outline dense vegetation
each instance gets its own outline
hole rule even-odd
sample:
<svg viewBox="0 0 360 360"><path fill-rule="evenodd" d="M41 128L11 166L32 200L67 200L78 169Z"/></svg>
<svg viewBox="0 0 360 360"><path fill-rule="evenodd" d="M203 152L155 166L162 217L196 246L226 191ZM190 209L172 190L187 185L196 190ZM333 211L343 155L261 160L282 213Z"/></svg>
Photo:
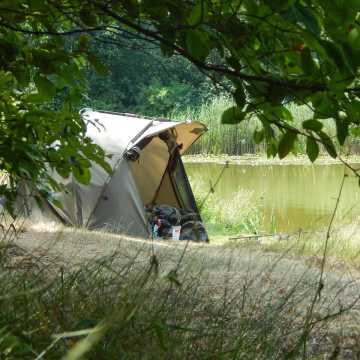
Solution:
<svg viewBox="0 0 360 360"><path fill-rule="evenodd" d="M88 183L90 160L96 161L108 170L103 152L84 136L85 124L78 114L80 103L84 104L85 86L84 68L89 64L100 74L107 75L109 71L94 53L94 49L101 53L106 46L115 45L119 48L129 47L128 54L142 47L144 43L158 49L175 64L177 54L184 70L182 75L165 76L165 71L156 70L157 76L147 80L132 94L126 84L136 78L144 68L126 73L129 77L125 81L122 76L130 67L117 68L97 86L91 84L89 104L95 91L107 93L96 97L106 108L114 101L119 104L114 110L132 108L140 112L154 113L153 104L159 104L159 112L167 112L172 106L172 99L181 98L183 103L195 103L203 99L211 81L234 98L234 103L222 113L222 123L237 124L248 118L256 118L260 123L254 131L254 141L266 143L267 155L285 157L301 138L306 144L306 152L312 161L316 159L321 145L334 158L338 152L336 143L343 144L352 131L357 135L359 103L358 73L360 54L359 1L355 0L329 2L325 0L283 0L269 1L237 0L176 2L169 0L139 2L135 0L110 2L93 0L84 3L78 0L45 1L25 0L1 1L0 16L0 83L2 91L0 106L1 159L0 168L10 175L11 188L1 187L1 193L10 199L18 182L24 179L31 180L44 195L48 196L58 185L46 172L49 166L65 177L72 172L80 182ZM294 117L285 105L292 103L311 108L311 117L299 124L293 123ZM336 128L336 138L327 133L324 121L330 118ZM155 56L153 62L161 67L158 50L150 50ZM184 81L195 66L203 75L192 75ZM151 56L144 55L140 63L149 64ZM117 52L108 50L107 56L118 58ZM126 94L113 90L119 88L126 90ZM104 90L112 88L111 95ZM193 65L185 64L184 59Z"/></svg>
<svg viewBox="0 0 360 360"><path fill-rule="evenodd" d="M227 128L218 132L217 138L200 145L217 152L241 152L242 132L246 132L250 147L262 143L268 156L284 157L299 146L314 162L323 148L331 157L337 157L341 145L359 130L360 91L359 87L360 49L359 0L185 0L130 0L116 1L94 0L2 0L0 5L0 171L8 175L9 183L0 186L0 195L7 197L10 211L19 182L26 180L34 185L34 195L50 196L59 186L48 170L56 170L63 178L73 174L80 183L89 183L91 162L95 162L110 173L106 154L86 136L86 124L77 111L83 106L181 118L194 108L200 119L210 103L223 102L216 115ZM302 275L287 287L276 287L270 275L276 265L268 263L267 273L261 269L250 278L236 278L232 287L231 278L218 277L223 291L218 293L219 283L206 282L212 272L202 272L200 265L190 266L181 248L176 259L169 263L170 248L163 260L152 251L149 264L149 252L138 261L136 254L113 253L108 258L77 264L57 264L51 253L29 253L8 242L13 230L17 236L14 224L6 228L1 224L4 235L0 250L0 355L6 359L50 358L81 359L86 352L89 358L224 358L296 358L324 354L324 350L309 345L324 321L335 319L356 303L357 297L343 303L338 300L345 286L342 281L329 300L324 296L326 247L318 270L307 277ZM231 249L228 262L214 257L209 269L214 270L219 263L231 273L233 258L241 258ZM296 120L291 110L300 107L309 109L305 117ZM330 358L338 358L340 339L335 339L330 351ZM214 223L218 220L208 211L207 218ZM207 258L209 253L202 253L197 259ZM289 275L289 270L282 268L282 274ZM221 221L228 216L224 210Z"/></svg>
<svg viewBox="0 0 360 360"><path fill-rule="evenodd" d="M200 72L188 61L178 56L169 58L164 57L158 49L143 42L138 42L134 50L129 43L124 47L106 44L96 44L93 50L106 66L109 72L106 77L88 69L87 73L88 85L87 97L84 101L84 105L94 108L113 111L137 113L150 116L168 116L170 112L183 111L188 108L197 108L202 104L212 99L216 94L216 90L208 78Z"/></svg>

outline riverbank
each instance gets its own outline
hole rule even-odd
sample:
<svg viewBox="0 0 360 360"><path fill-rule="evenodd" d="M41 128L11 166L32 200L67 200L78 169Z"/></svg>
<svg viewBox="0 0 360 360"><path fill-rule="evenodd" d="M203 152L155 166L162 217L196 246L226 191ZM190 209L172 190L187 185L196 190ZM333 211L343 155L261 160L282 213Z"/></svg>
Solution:
<svg viewBox="0 0 360 360"><path fill-rule="evenodd" d="M313 165L306 155L290 155L283 159L279 159L278 157L272 158L268 158L263 155L246 154L241 156L235 156L223 154L224 155L186 155L182 157L185 163L208 163L223 164L227 162L233 165L248 165L252 166L275 165ZM334 159L329 156L324 155L319 157L314 164L317 165L324 165L341 164L340 159ZM347 156L343 156L342 159L351 164L360 164L360 155L351 155Z"/></svg>

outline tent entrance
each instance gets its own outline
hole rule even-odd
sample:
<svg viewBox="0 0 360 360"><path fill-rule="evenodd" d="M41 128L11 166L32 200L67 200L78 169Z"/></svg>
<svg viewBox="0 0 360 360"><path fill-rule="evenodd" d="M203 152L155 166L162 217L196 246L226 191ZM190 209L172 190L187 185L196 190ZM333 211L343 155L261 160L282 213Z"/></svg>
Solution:
<svg viewBox="0 0 360 360"><path fill-rule="evenodd" d="M162 180L153 200L153 203L170 205L194 212L198 214L198 210L194 196L179 153L178 149L175 149L170 159Z"/></svg>

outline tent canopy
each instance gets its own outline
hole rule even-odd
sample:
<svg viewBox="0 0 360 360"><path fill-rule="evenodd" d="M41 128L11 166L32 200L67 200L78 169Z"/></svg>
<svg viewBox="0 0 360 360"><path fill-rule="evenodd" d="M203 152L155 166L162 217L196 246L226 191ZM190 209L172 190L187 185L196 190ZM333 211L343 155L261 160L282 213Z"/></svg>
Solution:
<svg viewBox="0 0 360 360"><path fill-rule="evenodd" d="M80 113L87 125L87 135L107 153L112 155L109 161L113 171L111 175L107 174L99 165L93 164L91 170L91 182L87 185L79 184L71 177L67 179L58 178L66 187L67 191L55 194L55 196L62 204L61 209L45 201L44 207L32 210L34 215L56 218L67 224L95 228L106 227L113 230L139 236L148 236L148 228L145 207L151 204L162 203L188 209L197 212L195 201L180 156L208 129L200 122L182 121L178 122L137 116L133 115L83 109ZM125 155L136 149L137 159L130 159Z"/></svg>

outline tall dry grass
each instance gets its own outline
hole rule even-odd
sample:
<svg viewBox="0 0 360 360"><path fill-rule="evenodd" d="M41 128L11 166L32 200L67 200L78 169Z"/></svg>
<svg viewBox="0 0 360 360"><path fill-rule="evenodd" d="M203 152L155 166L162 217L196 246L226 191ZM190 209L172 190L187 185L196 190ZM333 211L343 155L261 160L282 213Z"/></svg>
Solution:
<svg viewBox="0 0 360 360"><path fill-rule="evenodd" d="M318 269L288 259L282 255L271 256L231 244L223 246L186 245L182 242L153 242L123 238L119 235L67 229L50 232L44 228L37 231L30 231L17 238L15 242L2 241L0 249L0 357L6 359L262 359L318 358L324 356L356 354L356 347L360 342L359 334L353 329L349 318L358 316L356 312L348 313L356 302L357 289L349 281L333 275L326 276L321 294L318 287Z"/></svg>

